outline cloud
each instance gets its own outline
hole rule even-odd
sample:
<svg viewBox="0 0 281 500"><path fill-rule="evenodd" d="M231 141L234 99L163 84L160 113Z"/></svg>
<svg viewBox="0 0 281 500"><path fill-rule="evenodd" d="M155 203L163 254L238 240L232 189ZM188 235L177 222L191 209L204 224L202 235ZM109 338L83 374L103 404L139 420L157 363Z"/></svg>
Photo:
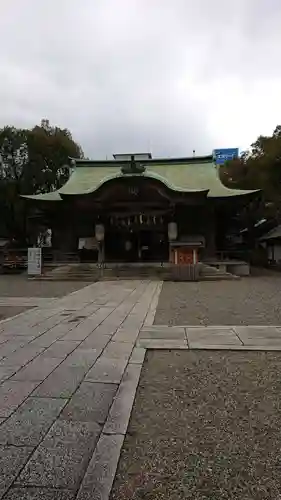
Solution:
<svg viewBox="0 0 281 500"><path fill-rule="evenodd" d="M53 123L69 128L89 157L102 158L115 152L152 150L156 156L189 155L194 148L198 154L208 153L215 147L246 147L261 133L271 133L281 116L281 67L279 63L281 4L279 0L238 0L234 2L202 0L107 0L39 0L12 0L1 5L0 40L3 49L0 55L0 126L12 123L18 126L32 126L46 116Z"/></svg>

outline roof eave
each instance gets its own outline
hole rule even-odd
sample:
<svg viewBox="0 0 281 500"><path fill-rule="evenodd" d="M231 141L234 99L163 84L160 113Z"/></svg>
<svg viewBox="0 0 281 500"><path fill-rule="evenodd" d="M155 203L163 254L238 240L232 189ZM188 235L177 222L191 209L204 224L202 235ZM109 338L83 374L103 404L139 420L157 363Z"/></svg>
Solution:
<svg viewBox="0 0 281 500"><path fill-rule="evenodd" d="M230 192L224 195L213 195L211 192L208 196L208 198L215 198L219 200L230 199L237 198L241 198L258 194L262 192L262 190L250 190L246 191L244 190L240 192L238 191L240 190L229 190Z"/></svg>
<svg viewBox="0 0 281 500"><path fill-rule="evenodd" d="M53 198L44 197L44 196L43 192L42 194L34 195L20 195L20 197L30 201L53 203L60 202L62 201L62 199L60 195L56 198L55 197ZM51 193L47 193L45 194L49 194Z"/></svg>

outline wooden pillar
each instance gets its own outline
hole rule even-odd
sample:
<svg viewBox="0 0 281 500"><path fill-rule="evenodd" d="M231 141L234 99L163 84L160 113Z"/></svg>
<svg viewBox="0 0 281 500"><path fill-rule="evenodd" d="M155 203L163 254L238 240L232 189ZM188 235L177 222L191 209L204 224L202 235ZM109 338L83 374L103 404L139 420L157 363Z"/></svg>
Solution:
<svg viewBox="0 0 281 500"><path fill-rule="evenodd" d="M194 248L192 251L193 253L193 263L194 265L197 264L198 260L197 251L198 250Z"/></svg>
<svg viewBox="0 0 281 500"><path fill-rule="evenodd" d="M103 265L103 264L105 261L105 246L104 241L100 241L99 243L98 250L98 261L99 265Z"/></svg>
<svg viewBox="0 0 281 500"><path fill-rule="evenodd" d="M209 203L206 207L205 216L205 240L206 240L204 256L210 258L214 258L216 255L216 221L215 216L216 218L214 207L210 204L209 206Z"/></svg>

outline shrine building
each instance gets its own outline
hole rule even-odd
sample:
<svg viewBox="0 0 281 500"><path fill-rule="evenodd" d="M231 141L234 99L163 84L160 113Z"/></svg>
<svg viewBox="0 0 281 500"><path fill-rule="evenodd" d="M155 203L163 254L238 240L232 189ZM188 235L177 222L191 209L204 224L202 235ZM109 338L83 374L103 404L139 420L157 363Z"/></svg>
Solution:
<svg viewBox="0 0 281 500"><path fill-rule="evenodd" d="M29 235L33 238L42 230L48 230L51 235L51 248L57 259L64 259L66 254L71 254L84 261L109 263L128 262L147 262L194 263L214 258L218 250L224 250L226 243L226 235L231 219L238 211L256 197L257 192L229 189L221 183L218 170L212 155L187 158L152 158L151 154L115 154L112 160L96 161L81 159L70 159L71 173L69 179L59 190L43 194L24 196L27 202Z"/></svg>

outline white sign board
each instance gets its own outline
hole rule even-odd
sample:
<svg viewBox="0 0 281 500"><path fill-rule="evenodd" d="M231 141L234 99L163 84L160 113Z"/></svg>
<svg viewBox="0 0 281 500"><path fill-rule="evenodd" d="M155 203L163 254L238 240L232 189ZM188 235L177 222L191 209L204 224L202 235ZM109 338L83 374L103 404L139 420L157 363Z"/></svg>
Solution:
<svg viewBox="0 0 281 500"><path fill-rule="evenodd" d="M28 275L39 275L41 274L42 264L42 249L40 248L28 248Z"/></svg>
<svg viewBox="0 0 281 500"><path fill-rule="evenodd" d="M79 238L79 242L78 247L79 250L85 249L90 250L97 249L98 245L98 243L95 237L86 237L84 238Z"/></svg>

